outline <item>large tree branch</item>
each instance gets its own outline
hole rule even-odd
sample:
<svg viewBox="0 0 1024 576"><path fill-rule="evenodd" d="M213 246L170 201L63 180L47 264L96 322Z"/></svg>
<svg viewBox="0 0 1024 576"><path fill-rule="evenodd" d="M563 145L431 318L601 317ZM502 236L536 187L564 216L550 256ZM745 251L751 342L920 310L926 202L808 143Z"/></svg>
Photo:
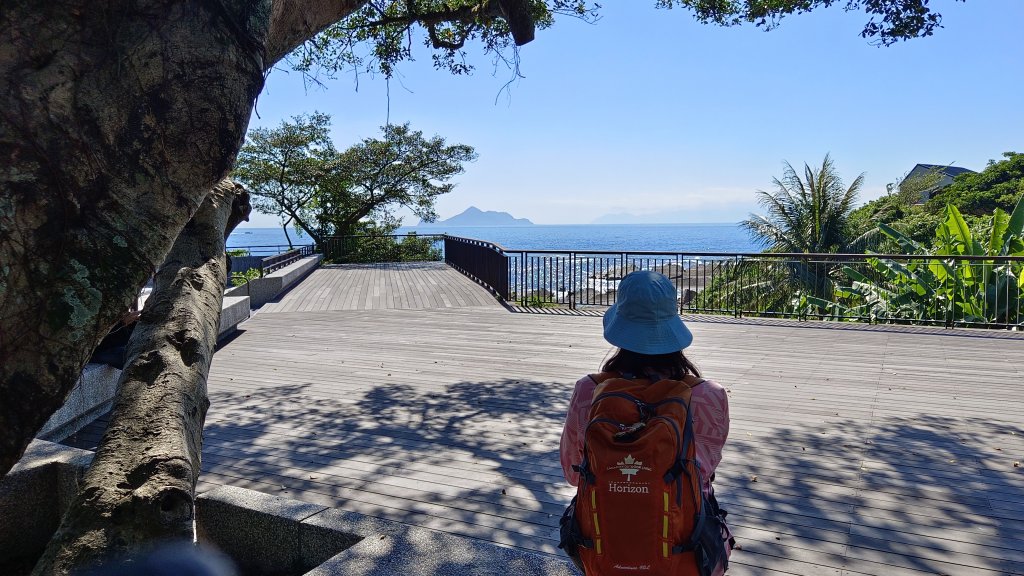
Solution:
<svg viewBox="0 0 1024 576"><path fill-rule="evenodd" d="M267 45L267 59L264 69L269 70L272 66L300 45L328 27L358 10L367 3L367 0L274 0L272 10Z"/></svg>
<svg viewBox="0 0 1024 576"><path fill-rule="evenodd" d="M363 7L369 0L274 0L271 18L271 26L268 38L266 69L271 67L304 42ZM407 13L384 17L363 26L372 28L398 25L409 26L418 22L432 31L437 25L447 22L472 23L484 18L499 16L507 21L515 43L520 46L534 40L535 27L528 0L483 0L478 4L418 12L414 3L407 3ZM457 49L449 47L433 33L432 37L435 47Z"/></svg>
<svg viewBox="0 0 1024 576"><path fill-rule="evenodd" d="M299 215L298 211L290 208L284 208L285 213L289 216L290 220L294 221L297 226L307 233L316 244L322 244L322 238L320 234L314 231L314 229Z"/></svg>
<svg viewBox="0 0 1024 576"><path fill-rule="evenodd" d="M248 217L248 197L243 188L226 179L215 187L179 236L155 278L155 285L129 343L128 362L120 379L110 423L73 504L35 570L36 575L61 575L149 545L153 542L179 539L192 542L195 486L200 469L203 424L208 405L206 382L217 338L226 274L225 239L237 223Z"/></svg>
<svg viewBox="0 0 1024 576"><path fill-rule="evenodd" d="M364 217L369 215L382 202L375 201L371 194L371 198L361 204L353 210L348 212L346 216L342 217L339 223L344 227L350 228L359 222Z"/></svg>

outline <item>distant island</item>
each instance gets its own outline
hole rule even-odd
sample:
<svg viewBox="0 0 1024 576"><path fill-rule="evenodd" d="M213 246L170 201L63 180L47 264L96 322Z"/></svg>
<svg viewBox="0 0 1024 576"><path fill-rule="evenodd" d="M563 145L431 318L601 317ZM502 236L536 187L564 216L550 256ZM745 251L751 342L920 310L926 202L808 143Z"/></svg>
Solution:
<svg viewBox="0 0 1024 576"><path fill-rule="evenodd" d="M703 209L698 212L690 210L674 210L655 213L638 214L630 213L615 213L605 214L593 220L590 224L601 225L623 225L630 224L648 225L671 224L700 224L705 225L715 223L726 223L731 225L735 223L735 214L730 210Z"/></svg>
<svg viewBox="0 0 1024 576"><path fill-rule="evenodd" d="M506 212L490 211L484 211L472 206L461 213L444 220L429 222L420 221L419 226L427 227L446 226L528 226L533 224L530 220L523 218L515 218Z"/></svg>

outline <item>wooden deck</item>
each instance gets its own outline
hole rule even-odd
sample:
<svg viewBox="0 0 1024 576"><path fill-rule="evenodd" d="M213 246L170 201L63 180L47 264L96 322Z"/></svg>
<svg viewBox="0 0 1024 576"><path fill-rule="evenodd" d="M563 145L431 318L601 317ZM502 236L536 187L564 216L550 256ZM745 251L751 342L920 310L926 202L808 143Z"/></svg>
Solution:
<svg viewBox="0 0 1024 576"><path fill-rule="evenodd" d="M201 489L230 484L555 555L558 517L573 492L562 479L558 461L558 436L575 379L596 370L609 348L602 339L599 315L518 313L465 295L467 307L444 306L435 289L487 292L449 270L418 267L407 273L371 270L328 268L318 271L282 300L242 325L244 332L217 352L209 380L212 405L207 419ZM696 337L688 354L706 374L730 390L732 430L715 486L742 548L734 553L729 575L757 574L913 576L931 574L992 576L1024 573L1024 470L1015 464L1024 460L1024 340L1012 333L917 331L775 322L687 319ZM380 293L354 280L356 274L380 287ZM354 309L358 303L379 303L384 309Z"/></svg>
<svg viewBox="0 0 1024 576"><path fill-rule="evenodd" d="M280 299L262 306L260 312L311 312L376 309L422 309L479 306L500 307L498 300L486 290L442 262L415 262L396 264L364 264L326 265L314 271L302 283L286 293Z"/></svg>

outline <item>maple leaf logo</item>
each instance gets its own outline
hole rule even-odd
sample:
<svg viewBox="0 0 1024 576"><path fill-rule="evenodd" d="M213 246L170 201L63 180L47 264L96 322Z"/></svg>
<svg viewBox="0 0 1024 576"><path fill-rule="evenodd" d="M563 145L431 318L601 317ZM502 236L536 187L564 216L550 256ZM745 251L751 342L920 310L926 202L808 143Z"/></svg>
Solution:
<svg viewBox="0 0 1024 576"><path fill-rule="evenodd" d="M631 481L632 477L641 469L643 462L635 459L630 455L628 455L623 460L616 463L616 465L621 473L626 476L626 481Z"/></svg>

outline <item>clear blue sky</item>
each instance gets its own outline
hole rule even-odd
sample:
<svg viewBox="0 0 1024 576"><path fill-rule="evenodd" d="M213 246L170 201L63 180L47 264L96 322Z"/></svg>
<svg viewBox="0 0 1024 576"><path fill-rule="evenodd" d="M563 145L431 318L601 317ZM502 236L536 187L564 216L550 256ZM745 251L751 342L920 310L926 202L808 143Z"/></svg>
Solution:
<svg viewBox="0 0 1024 576"><path fill-rule="evenodd" d="M932 7L943 14L944 27L931 36L880 49L858 35L868 16L834 7L787 18L771 33L749 26L722 28L698 24L686 10L655 10L649 0L617 0L602 8L600 21L593 25L565 17L520 50L522 78L503 91L511 72L471 53L477 71L468 78L433 69L427 48L417 50L418 61L404 64L389 86L383 76L344 76L322 87L307 87L300 74L283 69L271 72L249 127L273 127L291 116L316 110L332 114L334 142L341 150L367 136L377 136L386 120L410 123L415 129L476 147L480 158L456 179L457 189L437 201L442 219L470 207L508 212L541 224L589 223L606 214L633 214L648 222L736 222L756 210L755 190L771 188L772 177L781 175L783 162L817 164L830 152L847 184L862 172L867 173L861 201L876 198L917 163L952 164L978 170L1005 151L1024 151L1024 118L1020 107L1024 91L1024 49L1020 42L1023 0L933 0ZM248 226L275 226L274 217L255 215Z"/></svg>

